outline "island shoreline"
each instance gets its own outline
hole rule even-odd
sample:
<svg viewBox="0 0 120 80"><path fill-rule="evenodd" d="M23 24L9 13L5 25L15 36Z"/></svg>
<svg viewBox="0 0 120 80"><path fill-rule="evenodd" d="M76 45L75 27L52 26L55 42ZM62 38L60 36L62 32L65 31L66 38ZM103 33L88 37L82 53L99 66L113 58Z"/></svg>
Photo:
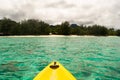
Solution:
<svg viewBox="0 0 120 80"><path fill-rule="evenodd" d="M8 36L0 36L1 37L120 37L118 36L100 36L88 35L10 35Z"/></svg>

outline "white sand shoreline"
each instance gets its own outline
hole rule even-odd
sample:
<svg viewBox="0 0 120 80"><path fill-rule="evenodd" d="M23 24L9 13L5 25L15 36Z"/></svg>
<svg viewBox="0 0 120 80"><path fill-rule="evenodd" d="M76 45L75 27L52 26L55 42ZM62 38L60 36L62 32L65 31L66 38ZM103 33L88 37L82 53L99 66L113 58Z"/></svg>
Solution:
<svg viewBox="0 0 120 80"><path fill-rule="evenodd" d="M0 36L1 37L118 37L116 36L96 36L86 35L80 36L82 35L78 36L80 35L66 35L68 36L64 35L21 35L17 36L19 35L15 35L13 36Z"/></svg>

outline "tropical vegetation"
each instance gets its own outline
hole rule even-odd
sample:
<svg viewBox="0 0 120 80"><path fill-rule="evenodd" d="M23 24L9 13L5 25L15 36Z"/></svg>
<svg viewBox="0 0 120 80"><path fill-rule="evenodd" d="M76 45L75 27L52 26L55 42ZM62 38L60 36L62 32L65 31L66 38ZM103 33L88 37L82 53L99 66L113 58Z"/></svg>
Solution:
<svg viewBox="0 0 120 80"><path fill-rule="evenodd" d="M32 19L24 20L19 22L6 18L4 18L0 20L0 35L4 35L2 36L7 35L47 35L51 34L58 35L89 35L102 36L106 36L110 35L115 36L115 35L120 36L120 29L108 28L104 26L95 24L96 25L87 26L85 25L71 24L70 23L66 21L60 24L55 25L51 25L43 21L38 20L34 19Z"/></svg>

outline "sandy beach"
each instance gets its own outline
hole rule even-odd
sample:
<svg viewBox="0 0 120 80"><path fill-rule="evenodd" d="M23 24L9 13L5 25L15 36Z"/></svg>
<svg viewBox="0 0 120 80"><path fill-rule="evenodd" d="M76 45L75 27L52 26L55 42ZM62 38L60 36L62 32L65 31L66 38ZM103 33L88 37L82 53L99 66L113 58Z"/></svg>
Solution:
<svg viewBox="0 0 120 80"><path fill-rule="evenodd" d="M15 35L13 36L0 36L1 37L118 37L116 36L98 36L86 35L79 35L81 36L77 35L66 35L68 36L64 35Z"/></svg>
<svg viewBox="0 0 120 80"><path fill-rule="evenodd" d="M17 36L19 35L16 35L12 36L0 36L1 37L94 37L96 36L83 35L84 36L72 35L66 35L68 36L64 35L21 35Z"/></svg>

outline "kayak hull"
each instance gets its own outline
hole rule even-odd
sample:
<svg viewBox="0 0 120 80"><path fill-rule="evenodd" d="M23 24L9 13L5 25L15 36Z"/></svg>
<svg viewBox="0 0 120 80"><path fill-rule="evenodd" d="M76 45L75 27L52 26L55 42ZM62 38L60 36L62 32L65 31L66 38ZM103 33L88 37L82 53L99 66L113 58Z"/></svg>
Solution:
<svg viewBox="0 0 120 80"><path fill-rule="evenodd" d="M59 67L55 69L50 67L52 65L54 65L54 62L51 63L46 67L39 73L37 75L33 80L76 80L74 76L66 69L58 62L55 63L58 65L59 65Z"/></svg>

